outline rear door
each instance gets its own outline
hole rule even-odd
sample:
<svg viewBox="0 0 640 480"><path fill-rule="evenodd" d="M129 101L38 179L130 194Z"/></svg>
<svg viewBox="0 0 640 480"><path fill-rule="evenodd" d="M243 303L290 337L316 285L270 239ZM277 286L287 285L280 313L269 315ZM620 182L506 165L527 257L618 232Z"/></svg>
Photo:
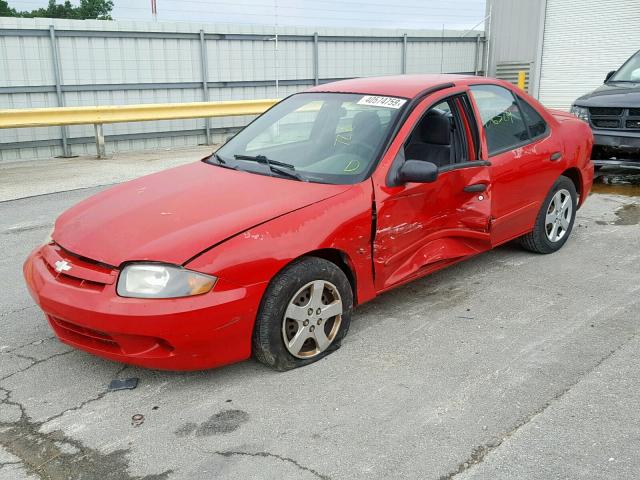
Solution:
<svg viewBox="0 0 640 480"><path fill-rule="evenodd" d="M498 85L484 84L470 86L471 94L481 119L483 136L487 157L491 164L492 192L492 222L491 227L492 245L496 246L521 235L532 229L542 202L551 187L562 171L562 146L555 136L551 135L551 128L538 111L523 98L506 88Z"/></svg>
<svg viewBox="0 0 640 480"><path fill-rule="evenodd" d="M491 212L491 184L488 163L478 159L479 137L466 87L445 90L422 101L409 117L393 143L390 152L395 158L390 168L379 168L373 176L376 217L373 251L376 289L381 291L430 272L473 254L489 249L491 245L488 231ZM428 161L447 157L429 153L429 147L425 148L423 158L406 158L406 152L415 151L411 147L419 140L429 113L434 110L446 113L451 120L450 146L455 151L439 168L439 176L434 183L413 183L393 185L394 171L407 159ZM436 145L435 152L444 145Z"/></svg>

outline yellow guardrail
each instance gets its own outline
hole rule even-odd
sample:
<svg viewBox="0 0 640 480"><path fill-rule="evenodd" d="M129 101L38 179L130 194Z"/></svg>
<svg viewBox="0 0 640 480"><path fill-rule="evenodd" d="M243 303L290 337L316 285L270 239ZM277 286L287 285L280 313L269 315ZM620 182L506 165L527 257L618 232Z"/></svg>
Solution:
<svg viewBox="0 0 640 480"><path fill-rule="evenodd" d="M19 109L8 109L0 110L0 128L13 128L47 126L89 124L101 124L110 123L213 117L247 115L260 114L279 101L274 99L257 100L163 104L151 104L47 108Z"/></svg>
<svg viewBox="0 0 640 480"><path fill-rule="evenodd" d="M148 104L126 105L19 109L8 109L0 110L0 128L16 128L50 126L62 126L86 124L95 124L97 149L99 158L104 157L105 153L102 124L110 123L217 117L261 114L280 100L274 99L253 100L160 104Z"/></svg>

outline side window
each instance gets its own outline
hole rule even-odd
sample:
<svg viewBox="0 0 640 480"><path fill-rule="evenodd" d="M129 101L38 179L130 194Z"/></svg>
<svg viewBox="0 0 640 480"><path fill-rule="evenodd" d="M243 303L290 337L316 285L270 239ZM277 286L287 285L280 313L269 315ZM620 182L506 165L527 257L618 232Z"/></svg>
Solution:
<svg viewBox="0 0 640 480"><path fill-rule="evenodd" d="M441 168L457 163L467 162L470 158L468 144L468 138L466 124L462 118L459 109L459 100L462 96L455 96L442 101L428 109L417 123L405 144L404 148L405 160L419 160L431 162Z"/></svg>
<svg viewBox="0 0 640 480"><path fill-rule="evenodd" d="M545 133L547 128L547 126L544 120L536 110L528 103L520 97L518 95L518 100L520 105L522 109L524 120L529 130L531 138L535 138Z"/></svg>
<svg viewBox="0 0 640 480"><path fill-rule="evenodd" d="M495 85L478 85L470 87L477 105L485 131L490 155L513 148L529 139L529 135L520 110L513 94L505 88Z"/></svg>

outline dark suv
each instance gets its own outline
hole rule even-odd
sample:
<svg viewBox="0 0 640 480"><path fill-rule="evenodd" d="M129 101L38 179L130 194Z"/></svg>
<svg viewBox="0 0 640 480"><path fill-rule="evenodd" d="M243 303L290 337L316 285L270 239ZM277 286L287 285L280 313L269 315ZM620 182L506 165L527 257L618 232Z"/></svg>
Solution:
<svg viewBox="0 0 640 480"><path fill-rule="evenodd" d="M571 109L572 113L583 120L589 123L592 128L595 141L592 158L596 166L612 165L640 170L640 50L632 56L616 71L612 71L607 74L604 84L592 92L577 99Z"/></svg>

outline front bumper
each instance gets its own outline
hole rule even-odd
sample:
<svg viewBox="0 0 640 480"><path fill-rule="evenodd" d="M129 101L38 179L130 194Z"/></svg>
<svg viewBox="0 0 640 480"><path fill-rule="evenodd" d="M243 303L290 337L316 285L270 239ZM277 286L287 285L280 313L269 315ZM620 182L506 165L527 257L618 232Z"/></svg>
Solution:
<svg viewBox="0 0 640 480"><path fill-rule="evenodd" d="M51 266L52 245L46 245L33 251L24 264L23 272L30 293L44 312L52 328L61 341L74 347L111 360L164 370L193 370L211 368L250 358L252 330L259 303L266 284L259 284L243 287L219 279L212 292L194 297L170 299L138 299L118 297L114 284L80 280L57 272Z"/></svg>
<svg viewBox="0 0 640 480"><path fill-rule="evenodd" d="M613 159L606 160L593 160L594 165L597 167L615 167L627 170L640 170L640 161L617 160Z"/></svg>
<svg viewBox="0 0 640 480"><path fill-rule="evenodd" d="M592 157L595 166L613 166L621 168L640 169L640 131L621 131L593 129L594 139L594 145Z"/></svg>

